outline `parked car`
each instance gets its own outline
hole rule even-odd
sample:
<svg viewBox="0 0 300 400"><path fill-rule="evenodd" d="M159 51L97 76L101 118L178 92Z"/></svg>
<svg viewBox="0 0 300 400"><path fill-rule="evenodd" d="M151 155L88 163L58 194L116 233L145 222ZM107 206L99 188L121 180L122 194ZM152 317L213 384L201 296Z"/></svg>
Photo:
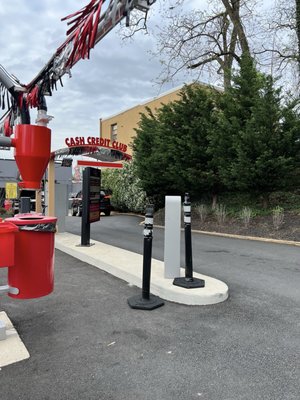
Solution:
<svg viewBox="0 0 300 400"><path fill-rule="evenodd" d="M100 212L102 212L107 216L111 215L112 208L110 200L110 195L108 195L104 189L101 189L100 194ZM81 216L82 214L82 191L79 191L73 199L72 202L71 206L71 210L72 216Z"/></svg>

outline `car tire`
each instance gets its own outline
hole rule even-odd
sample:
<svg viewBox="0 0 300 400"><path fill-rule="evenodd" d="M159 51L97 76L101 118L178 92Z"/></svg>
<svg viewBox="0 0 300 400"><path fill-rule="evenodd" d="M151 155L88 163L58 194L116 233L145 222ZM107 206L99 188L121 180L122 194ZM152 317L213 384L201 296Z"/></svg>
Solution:
<svg viewBox="0 0 300 400"><path fill-rule="evenodd" d="M112 211L108 210L104 212L105 216L110 216L111 212Z"/></svg>

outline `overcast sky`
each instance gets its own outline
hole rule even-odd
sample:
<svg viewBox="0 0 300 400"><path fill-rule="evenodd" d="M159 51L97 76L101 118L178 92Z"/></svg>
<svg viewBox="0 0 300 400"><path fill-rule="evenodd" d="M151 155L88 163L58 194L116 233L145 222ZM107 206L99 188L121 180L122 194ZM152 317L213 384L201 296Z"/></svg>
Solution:
<svg viewBox="0 0 300 400"><path fill-rule="evenodd" d="M136 34L133 41L123 41L120 36L119 28L115 27L91 52L91 60L80 60L72 70L72 78L63 77L64 88L58 87L58 91L53 93L53 97L47 97L48 114L55 116L49 126L52 130L52 150L64 147L64 138L71 136L99 136L99 117L104 118L164 92L172 88L171 84L161 87L154 83L161 69L158 58L152 58L148 51L154 48L154 37L140 33ZM45 64L64 40L67 27L66 22L61 22L61 18L85 6L90 0L0 0L0 62L9 72L13 74L24 84L29 83ZM159 22L159 6L158 2L152 6L150 22L152 27ZM186 1L186 8L203 6L206 1L196 0ZM177 86L185 82L186 77L178 77L177 83L172 85ZM33 124L36 117L36 110L31 113ZM0 150L0 158L5 157L8 153Z"/></svg>
<svg viewBox="0 0 300 400"><path fill-rule="evenodd" d="M52 97L47 97L48 114L55 116L49 126L52 131L52 146L53 150L64 147L64 138L71 136L99 136L99 117L103 118L127 108L170 89L171 85L161 87L154 83L155 79L159 74L160 68L159 60L151 58L149 52L154 46L153 37L140 33L135 35L134 41L125 41L121 39L120 31L117 27L99 42L91 52L91 60L81 60L73 67L71 80L66 75L63 79L64 87L58 86L58 91L54 92ZM24 84L28 84L49 59L64 40L67 27L66 23L60 21L61 18L81 8L87 4L89 0L8 0L0 0L0 62L9 72L13 74ZM153 10L151 20L154 25L159 18L157 10ZM32 109L31 116L33 124L36 117L36 111ZM0 158L5 157L8 153L0 150ZM179 80L176 85L184 82Z"/></svg>

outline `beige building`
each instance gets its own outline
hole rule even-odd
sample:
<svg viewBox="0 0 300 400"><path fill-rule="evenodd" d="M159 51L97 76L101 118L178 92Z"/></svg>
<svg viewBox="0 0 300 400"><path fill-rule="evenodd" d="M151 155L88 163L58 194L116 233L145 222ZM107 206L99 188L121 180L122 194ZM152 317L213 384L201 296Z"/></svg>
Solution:
<svg viewBox="0 0 300 400"><path fill-rule="evenodd" d="M126 110L103 119L100 119L100 136L104 139L108 139L112 142L115 141L127 145L127 153L132 155L132 150L130 146L133 138L136 134L134 129L137 128L140 118L140 114L146 112L146 107L149 107L153 112L164 104L171 102L179 98L179 94L183 86L181 86L160 95Z"/></svg>

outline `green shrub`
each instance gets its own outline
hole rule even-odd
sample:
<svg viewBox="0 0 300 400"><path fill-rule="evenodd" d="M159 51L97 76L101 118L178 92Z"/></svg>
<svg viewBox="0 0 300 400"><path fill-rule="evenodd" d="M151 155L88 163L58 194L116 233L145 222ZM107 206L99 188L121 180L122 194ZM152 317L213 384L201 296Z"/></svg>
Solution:
<svg viewBox="0 0 300 400"><path fill-rule="evenodd" d="M196 210L199 215L200 220L203 224L204 223L207 217L209 210L207 205L201 203L201 204L195 206Z"/></svg>
<svg viewBox="0 0 300 400"><path fill-rule="evenodd" d="M278 206L272 210L273 224L273 225L276 230L281 229L279 228L283 225L284 219L284 210L282 207Z"/></svg>
<svg viewBox="0 0 300 400"><path fill-rule="evenodd" d="M111 202L116 210L128 212L144 212L145 207L147 200L146 193L141 189L140 181L135 172L134 162L126 162L121 170L112 169L102 170L102 187L111 190L112 192Z"/></svg>
<svg viewBox="0 0 300 400"><path fill-rule="evenodd" d="M243 207L243 208L240 212L240 217L244 224L245 228L248 228L250 223L250 221L253 216L253 212L251 208L249 207Z"/></svg>
<svg viewBox="0 0 300 400"><path fill-rule="evenodd" d="M228 213L227 214L226 206L223 204L217 204L214 210L214 212L216 216L218 224L224 224Z"/></svg>
<svg viewBox="0 0 300 400"><path fill-rule="evenodd" d="M12 208L10 211L7 211L5 208L1 207L0 208L0 216L2 219L11 217L13 216L13 212Z"/></svg>

